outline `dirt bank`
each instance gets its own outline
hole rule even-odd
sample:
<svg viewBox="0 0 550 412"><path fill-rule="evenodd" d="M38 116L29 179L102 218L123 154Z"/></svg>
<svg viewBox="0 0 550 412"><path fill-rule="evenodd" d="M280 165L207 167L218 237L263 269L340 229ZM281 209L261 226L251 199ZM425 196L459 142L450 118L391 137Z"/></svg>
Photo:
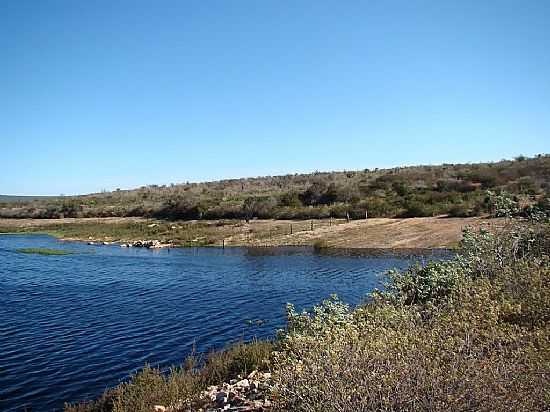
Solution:
<svg viewBox="0 0 550 412"><path fill-rule="evenodd" d="M252 240L247 244L271 246L294 245L310 245L318 241L324 241L328 247L351 248L436 248L453 247L461 240L462 230L468 226L477 228L483 225L491 225L500 224L499 220L478 218L444 218L428 217L426 218L392 219L386 218L375 218L367 220L361 220L329 226L324 226L291 234L276 235L269 238ZM242 244L244 239L238 237L230 240L229 244Z"/></svg>

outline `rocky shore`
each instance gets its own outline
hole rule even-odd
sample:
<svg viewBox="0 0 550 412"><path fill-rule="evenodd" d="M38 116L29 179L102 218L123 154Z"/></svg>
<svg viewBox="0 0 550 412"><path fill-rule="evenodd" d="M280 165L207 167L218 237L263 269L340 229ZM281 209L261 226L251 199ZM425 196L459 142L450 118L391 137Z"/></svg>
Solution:
<svg viewBox="0 0 550 412"><path fill-rule="evenodd" d="M123 243L119 246L124 247L136 247L145 248L156 249L161 248L172 247L173 245L169 243L163 243L158 240L138 240L131 242L127 243Z"/></svg>
<svg viewBox="0 0 550 412"><path fill-rule="evenodd" d="M104 241L98 241L90 240L86 243L89 245L114 245L119 244L122 248L136 247L140 248L157 249L171 247L175 246L171 243L163 243L160 241L155 239L153 240L138 240L130 242L124 243ZM66 240L74 240L72 239L63 239Z"/></svg>
<svg viewBox="0 0 550 412"><path fill-rule="evenodd" d="M211 386L202 393L200 402L195 407L186 409L183 405L183 400L180 404L171 406L155 405L153 412L174 412L184 410L188 412L217 412L221 411L236 412L253 412L270 411L272 404L270 399L271 377L271 373L266 372L262 372L255 370L245 378L241 376L227 383Z"/></svg>

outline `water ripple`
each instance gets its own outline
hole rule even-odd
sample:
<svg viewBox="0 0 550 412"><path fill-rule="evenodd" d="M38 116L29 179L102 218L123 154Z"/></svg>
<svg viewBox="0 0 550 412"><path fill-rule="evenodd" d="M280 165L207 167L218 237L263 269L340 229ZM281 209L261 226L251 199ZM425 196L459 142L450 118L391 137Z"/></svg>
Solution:
<svg viewBox="0 0 550 412"><path fill-rule="evenodd" d="M393 267L406 267L412 259L394 257L318 256L303 248L290 248L283 251L201 248L157 251L90 246L83 243L59 242L49 236L35 235L0 236L0 394L0 411L18 411L32 405L33 412L60 410L65 401L76 401L97 396L143 366L145 362L165 368L181 362L194 346L201 352L223 347L230 341L273 336L275 330L284 326L284 304L292 301L298 308L309 307L335 292L350 303L358 303L364 295L379 283L378 275ZM70 249L78 254L63 256L20 255L14 250L24 247L44 247ZM253 322L259 319L266 322L260 325Z"/></svg>

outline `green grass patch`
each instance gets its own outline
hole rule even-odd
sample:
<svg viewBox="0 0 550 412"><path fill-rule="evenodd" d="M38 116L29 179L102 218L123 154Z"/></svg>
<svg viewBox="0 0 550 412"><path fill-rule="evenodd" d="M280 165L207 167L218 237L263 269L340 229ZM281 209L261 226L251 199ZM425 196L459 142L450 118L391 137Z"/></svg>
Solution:
<svg viewBox="0 0 550 412"><path fill-rule="evenodd" d="M70 255L76 253L71 251L58 249L40 248L21 248L16 250L19 253L31 254L46 255Z"/></svg>

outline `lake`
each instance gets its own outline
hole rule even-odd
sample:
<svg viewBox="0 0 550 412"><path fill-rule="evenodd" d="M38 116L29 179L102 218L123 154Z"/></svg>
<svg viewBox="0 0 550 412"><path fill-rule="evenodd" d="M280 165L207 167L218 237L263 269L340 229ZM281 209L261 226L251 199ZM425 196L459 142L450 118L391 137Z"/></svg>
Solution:
<svg viewBox="0 0 550 412"><path fill-rule="evenodd" d="M0 411L20 410L32 406L33 411L61 410L64 402L94 398L147 363L164 367L180 363L194 347L200 352L222 348L230 342L275 336L276 329L285 327L285 303L292 302L299 308L309 307L334 293L350 304L358 304L370 290L380 285L380 275L392 268L405 268L413 261L428 258L408 255L394 256L367 256L342 252L319 255L310 248L253 249L245 248L198 248L153 250L112 246L95 246L80 242L63 242L45 235L0 235ZM49 256L22 254L16 249L38 247L64 249L77 252L71 255ZM442 258L440 253L430 257Z"/></svg>

